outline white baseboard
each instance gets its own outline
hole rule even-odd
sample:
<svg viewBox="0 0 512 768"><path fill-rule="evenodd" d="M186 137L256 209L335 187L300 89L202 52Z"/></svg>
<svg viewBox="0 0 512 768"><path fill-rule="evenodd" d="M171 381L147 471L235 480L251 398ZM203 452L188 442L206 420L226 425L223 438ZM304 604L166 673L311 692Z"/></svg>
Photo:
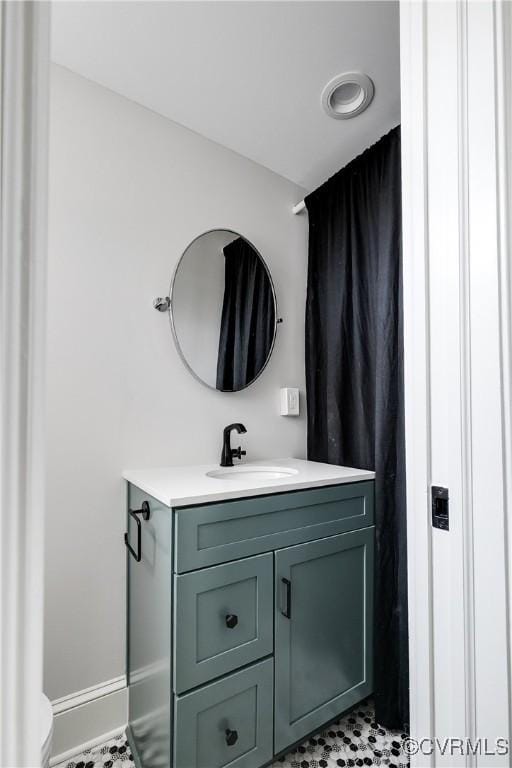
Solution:
<svg viewBox="0 0 512 768"><path fill-rule="evenodd" d="M54 732L50 765L55 766L74 757L85 749L91 748L111 738L125 729L127 721L127 691L125 675L114 679L60 698L52 702L54 714Z"/></svg>

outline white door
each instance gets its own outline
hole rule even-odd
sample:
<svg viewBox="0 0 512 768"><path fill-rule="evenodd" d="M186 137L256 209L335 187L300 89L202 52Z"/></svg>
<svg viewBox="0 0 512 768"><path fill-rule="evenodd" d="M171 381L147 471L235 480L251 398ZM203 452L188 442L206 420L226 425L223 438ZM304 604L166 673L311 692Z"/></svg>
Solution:
<svg viewBox="0 0 512 768"><path fill-rule="evenodd" d="M448 2L401 3L401 28L405 328L411 686L411 736L420 742L414 762L417 766L510 765L504 742L510 737L509 527L505 502L511 491L510 366L510 141L510 4L489 0ZM449 493L449 532L431 526L431 486L445 486Z"/></svg>

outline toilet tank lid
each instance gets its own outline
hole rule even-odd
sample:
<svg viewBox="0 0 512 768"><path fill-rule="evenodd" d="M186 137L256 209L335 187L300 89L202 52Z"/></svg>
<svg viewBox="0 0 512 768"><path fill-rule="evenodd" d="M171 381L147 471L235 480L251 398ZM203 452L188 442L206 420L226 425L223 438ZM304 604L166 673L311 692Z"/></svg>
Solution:
<svg viewBox="0 0 512 768"><path fill-rule="evenodd" d="M53 712L51 704L47 697L43 693L41 697L40 714L41 742L45 743L51 731L53 722Z"/></svg>

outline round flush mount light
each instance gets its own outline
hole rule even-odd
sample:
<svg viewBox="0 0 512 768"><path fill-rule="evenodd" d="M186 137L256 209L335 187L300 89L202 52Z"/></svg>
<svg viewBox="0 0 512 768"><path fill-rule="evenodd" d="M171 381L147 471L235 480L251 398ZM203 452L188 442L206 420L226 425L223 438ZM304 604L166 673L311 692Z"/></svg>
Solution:
<svg viewBox="0 0 512 768"><path fill-rule="evenodd" d="M336 76L326 85L322 93L322 105L326 113L331 117L337 119L346 119L354 117L364 111L372 101L374 94L374 85L372 81L367 75L357 72L348 72Z"/></svg>

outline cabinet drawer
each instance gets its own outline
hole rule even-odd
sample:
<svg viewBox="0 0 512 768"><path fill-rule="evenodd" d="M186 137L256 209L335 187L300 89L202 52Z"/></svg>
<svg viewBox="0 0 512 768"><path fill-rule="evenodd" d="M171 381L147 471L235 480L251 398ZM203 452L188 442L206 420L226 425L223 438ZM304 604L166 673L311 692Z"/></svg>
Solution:
<svg viewBox="0 0 512 768"><path fill-rule="evenodd" d="M373 481L368 481L303 491L299 491L178 509L175 513L175 537L176 569L179 573L268 551L373 525L374 520L373 497Z"/></svg>
<svg viewBox="0 0 512 768"><path fill-rule="evenodd" d="M174 688L177 693L181 693L265 656L273 652L273 554L266 554L182 575L175 576L175 602Z"/></svg>
<svg viewBox="0 0 512 768"><path fill-rule="evenodd" d="M273 759L273 659L267 659L221 680L175 699L175 713L174 768L223 768L228 765L232 768L258 768Z"/></svg>

